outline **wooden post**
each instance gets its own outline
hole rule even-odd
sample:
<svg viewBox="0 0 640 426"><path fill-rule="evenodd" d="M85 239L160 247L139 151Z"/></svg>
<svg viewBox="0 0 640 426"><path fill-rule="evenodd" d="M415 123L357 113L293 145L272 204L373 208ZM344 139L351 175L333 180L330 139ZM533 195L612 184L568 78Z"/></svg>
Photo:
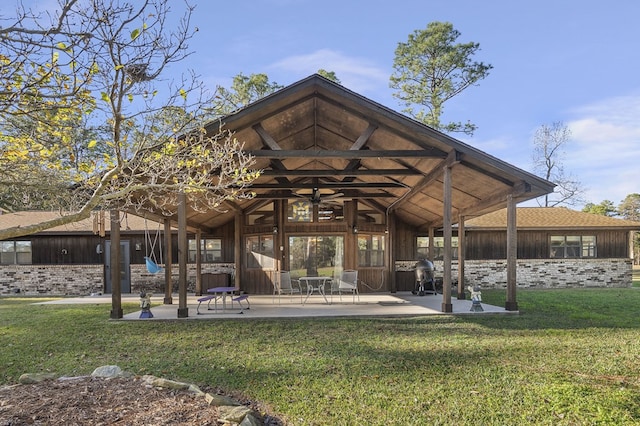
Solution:
<svg viewBox="0 0 640 426"><path fill-rule="evenodd" d="M464 277L465 255L465 245L466 247L465 238L465 220L464 216L460 216L458 226L458 283L457 290L458 296L456 297L460 300L464 300L466 298Z"/></svg>
<svg viewBox="0 0 640 426"><path fill-rule="evenodd" d="M110 238L111 242L110 251L110 272L112 295L112 309L110 313L110 319L119 319L123 317L123 312L121 302L121 260L120 221L120 215L118 210L110 210Z"/></svg>
<svg viewBox="0 0 640 426"><path fill-rule="evenodd" d="M443 208L443 226L444 248L443 271L443 289L442 312L448 313L453 311L451 299L451 294L452 242L452 189L451 166L445 166L443 176L443 189L444 193Z"/></svg>
<svg viewBox="0 0 640 426"><path fill-rule="evenodd" d="M396 293L397 291L396 269L395 260L396 228L396 216L393 212L386 217L386 235L385 233L386 240L387 260L389 275L389 280L391 293Z"/></svg>
<svg viewBox="0 0 640 426"><path fill-rule="evenodd" d="M179 305L177 314L178 318L184 318L188 317L187 297L187 269L188 251L186 209L186 196L184 193L180 193L178 197L178 256L179 272L178 289Z"/></svg>
<svg viewBox="0 0 640 426"><path fill-rule="evenodd" d="M240 289L240 285L242 266L244 262L244 258L243 256L244 252L243 247L243 236L242 232L243 224L243 217L240 212L235 213L234 224L235 229L234 238L234 250L235 262L234 281L234 285L236 289Z"/></svg>
<svg viewBox="0 0 640 426"><path fill-rule="evenodd" d="M435 252L434 242L435 240L435 230L433 226L428 227L428 259L432 261L434 260Z"/></svg>
<svg viewBox="0 0 640 426"><path fill-rule="evenodd" d="M516 299L516 283L517 253L517 213L516 204L513 199L513 195L509 195L507 198L507 290L505 308L508 311L517 311L518 307Z"/></svg>
<svg viewBox="0 0 640 426"><path fill-rule="evenodd" d="M201 230L197 229L195 237L196 251L196 266L195 289L195 294L199 296L202 295L202 278L201 274L202 270L201 254Z"/></svg>
<svg viewBox="0 0 640 426"><path fill-rule="evenodd" d="M172 240L171 223L169 219L164 219L164 237L165 245L164 250L165 272L165 287L164 304L172 304L172 293L173 289L172 272L172 265L173 261L172 256Z"/></svg>

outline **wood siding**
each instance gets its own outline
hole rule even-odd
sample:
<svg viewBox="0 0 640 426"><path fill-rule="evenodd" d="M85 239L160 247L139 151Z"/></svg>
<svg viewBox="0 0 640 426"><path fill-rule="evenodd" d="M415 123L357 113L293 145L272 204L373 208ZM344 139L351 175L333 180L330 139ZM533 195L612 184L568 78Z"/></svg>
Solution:
<svg viewBox="0 0 640 426"><path fill-rule="evenodd" d="M517 259L545 259L550 258L550 236L555 235L581 235L585 236L596 235L597 258L624 258L629 256L628 249L629 245L628 240L629 232L612 230L606 231L586 231L518 231ZM506 258L506 231L475 231L466 233L466 255L468 260L489 260Z"/></svg>

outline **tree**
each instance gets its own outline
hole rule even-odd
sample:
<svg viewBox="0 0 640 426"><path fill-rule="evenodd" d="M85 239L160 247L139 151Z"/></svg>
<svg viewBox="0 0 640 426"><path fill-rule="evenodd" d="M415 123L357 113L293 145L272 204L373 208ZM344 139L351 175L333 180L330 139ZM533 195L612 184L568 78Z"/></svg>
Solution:
<svg viewBox="0 0 640 426"><path fill-rule="evenodd" d="M319 69L316 73L338 84L341 84L341 82L334 71L328 71L324 69Z"/></svg>
<svg viewBox="0 0 640 426"><path fill-rule="evenodd" d="M617 210L619 215L628 220L640 221L640 193L633 193L626 196L624 200L620 203Z"/></svg>
<svg viewBox="0 0 640 426"><path fill-rule="evenodd" d="M618 205L618 214L628 220L640 221L640 193L633 193L626 196L624 200ZM635 232L634 235L633 240L635 256L634 261L636 265L640 259L640 232Z"/></svg>
<svg viewBox="0 0 640 426"><path fill-rule="evenodd" d="M472 135L477 126L469 122L465 123L457 122L441 123L444 103L488 76L492 66L486 63L473 61L473 57L481 47L476 42L455 43L461 33L454 29L452 23L435 21L428 24L427 28L410 34L406 43L399 43L395 51L394 72L390 78L390 87L398 90L393 95L405 105L404 112L437 130L448 132L461 132ZM426 107L426 111L418 108Z"/></svg>
<svg viewBox="0 0 640 426"><path fill-rule="evenodd" d="M231 88L227 89L218 85L217 92L218 95L214 102L213 111L214 117L219 117L227 115L244 107L284 87L275 82L270 82L268 75L263 73L246 76L241 73L233 77L233 82Z"/></svg>
<svg viewBox="0 0 640 426"><path fill-rule="evenodd" d="M584 191L579 181L564 171L563 161L565 153L564 149L570 140L571 133L567 126L560 122L556 122L550 125L542 125L537 129L533 138L534 151L532 156L534 171L540 174L541 176L557 185L555 190L552 195L546 194L543 198L543 203L538 203L545 207L553 207L563 204L574 205L582 202L582 195Z"/></svg>
<svg viewBox="0 0 640 426"><path fill-rule="evenodd" d="M268 75L264 73L252 74L246 77L242 72L234 77L231 87L227 88L220 86L216 88L217 95L209 112L213 118L219 118L228 115L245 107L250 104L259 100L285 87L275 82L270 81ZM321 69L316 73L330 80L340 84L340 81L334 72Z"/></svg>
<svg viewBox="0 0 640 426"><path fill-rule="evenodd" d="M617 210L613 204L610 200L603 200L600 204L589 203L585 204L582 210L583 212L601 215L611 217L617 215Z"/></svg>
<svg viewBox="0 0 640 426"><path fill-rule="evenodd" d="M0 240L26 235L87 218L95 208L135 210L141 212L150 204L167 215L176 213L176 194L185 193L192 208L220 209L224 201L251 195L244 189L258 174L250 169L254 160L242 152L242 144L225 131L212 136L203 134L203 106L212 102L194 74L166 83L161 79L169 65L189 57L188 42L198 30L190 28L190 18L194 8L186 3L183 14L176 14L170 9L168 0L146 0L138 6L120 0L66 0L60 2L60 10L54 15L34 15L20 6L13 24L1 29L0 61L9 65L1 68L0 115L4 133L0 139L1 170L20 170L17 174L3 177L1 194L10 186L19 194L27 192L25 186L33 183L31 179L24 180L24 176L54 176L46 184L54 183L61 193L72 193L66 213L53 220L30 226L0 230ZM108 137L94 137L89 133L74 138L68 128L81 126L85 119L95 127L108 125ZM21 122L28 122L28 127L16 126Z"/></svg>

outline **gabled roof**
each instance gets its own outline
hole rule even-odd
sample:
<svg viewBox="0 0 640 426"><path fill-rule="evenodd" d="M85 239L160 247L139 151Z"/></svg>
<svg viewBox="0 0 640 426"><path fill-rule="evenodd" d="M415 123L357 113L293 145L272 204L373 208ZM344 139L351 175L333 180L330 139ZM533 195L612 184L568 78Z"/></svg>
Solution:
<svg viewBox="0 0 640 426"><path fill-rule="evenodd" d="M608 229L625 230L640 230L640 222L616 218L572 210L565 207L525 207L517 208L516 221L518 230L538 230L542 229L557 230L593 230L597 229L604 230ZM505 208L491 213L465 221L465 230L505 230L507 225L507 212Z"/></svg>
<svg viewBox="0 0 640 426"><path fill-rule="evenodd" d="M300 199L301 194L315 199L325 197L354 200L385 214L393 213L406 223L421 228L441 225L444 206L443 169L452 166L452 202L454 215L478 215L506 206L507 196L511 195L517 203L553 192L553 184L485 153L355 93L317 74L291 85L260 100L223 119L223 123L256 159L255 168L264 171L250 189L257 194L256 199L231 202L227 213L187 211L188 226L209 230L233 220L236 211L250 211L273 199ZM207 126L212 134L219 130L219 121Z"/></svg>

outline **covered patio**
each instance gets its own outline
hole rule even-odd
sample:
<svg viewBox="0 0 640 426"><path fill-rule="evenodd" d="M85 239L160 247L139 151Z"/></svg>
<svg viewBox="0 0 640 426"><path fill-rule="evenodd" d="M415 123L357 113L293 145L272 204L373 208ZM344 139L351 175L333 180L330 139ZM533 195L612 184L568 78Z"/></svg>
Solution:
<svg viewBox="0 0 640 426"><path fill-rule="evenodd" d="M187 297L187 306L189 313L184 319L197 320L238 319L243 320L266 318L328 318L351 317L355 318L378 317L406 317L440 315L446 314L441 311L442 294L418 296L405 292L393 294L382 293L362 294L360 300L353 303L350 296L344 296L341 302L336 295L331 304L324 303L320 295L313 295L306 303L301 304L299 296L282 296L280 301L271 295L250 295L250 309L241 312L237 304L224 310L207 310L207 304L203 303L200 307L201 314L197 314L198 296L190 293ZM176 319L175 306L163 304L163 294L151 297L151 311L154 318L140 318L141 310L124 315L121 319L139 321L170 320ZM486 304L482 304L483 312L471 311L471 300L453 299L453 313L445 313L449 315L519 314L519 311L508 311L501 307ZM80 303L105 304L111 303L111 295L105 295L63 299L42 303L49 304L76 304ZM140 296L129 294L121 296L124 303L138 303Z"/></svg>
<svg viewBox="0 0 640 426"><path fill-rule="evenodd" d="M172 225L178 227L178 317L189 317L187 289L188 234L195 237L196 254L195 294L203 294L200 249L204 242L217 240L222 262L233 265L232 285L257 300L257 296L270 295L279 271L291 271L293 278L323 275L335 278L342 270L357 270L360 282L369 284L360 293L389 292L389 298L413 288L416 282L411 270L417 259L435 257L435 236L442 239L442 294L437 297L440 312L466 312L458 303L465 303L464 244L464 220L507 207L507 294L504 310L517 312L516 289L516 204L553 191L553 184L370 100L318 75L313 75L264 98L210 125L207 129L213 135L222 125L244 144L244 150L256 159L255 168L262 172L249 188L256 196L250 199L226 200L223 211L200 212L190 207L183 196L172 217L155 215L168 231ZM121 318L120 295L114 292L112 318ZM165 257L167 282L171 281L172 259L169 252ZM173 304L172 286L166 286L163 304ZM113 237L117 238L118 213L112 213ZM455 227L458 240L457 250L451 245ZM112 282L119 280L116 268L111 269ZM457 277L453 275L452 264L457 257ZM418 246L418 238L428 240L428 246ZM117 251L119 244L112 244L112 249ZM150 205L150 218L155 213Z"/></svg>

